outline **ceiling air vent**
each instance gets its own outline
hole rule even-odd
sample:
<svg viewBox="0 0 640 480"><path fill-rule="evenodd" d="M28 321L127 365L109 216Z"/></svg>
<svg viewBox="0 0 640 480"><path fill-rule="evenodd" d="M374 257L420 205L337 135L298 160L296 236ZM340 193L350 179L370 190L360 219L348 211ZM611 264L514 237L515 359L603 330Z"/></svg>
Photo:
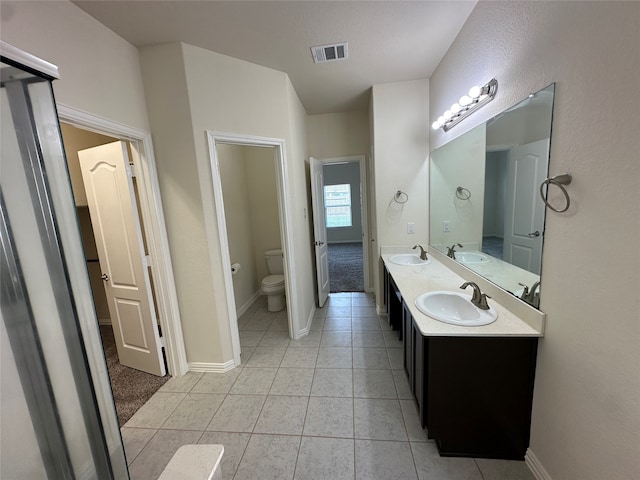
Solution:
<svg viewBox="0 0 640 480"><path fill-rule="evenodd" d="M343 60L348 58L348 51L347 42L328 45L316 46L311 47L312 55L315 63L327 62L330 61Z"/></svg>

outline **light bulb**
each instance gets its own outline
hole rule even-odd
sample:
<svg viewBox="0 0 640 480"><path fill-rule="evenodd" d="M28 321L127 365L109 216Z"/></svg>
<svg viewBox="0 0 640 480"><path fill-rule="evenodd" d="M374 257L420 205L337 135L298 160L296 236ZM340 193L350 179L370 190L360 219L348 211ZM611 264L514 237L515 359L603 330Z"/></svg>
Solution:
<svg viewBox="0 0 640 480"><path fill-rule="evenodd" d="M459 105L463 107L470 105L472 103L472 99L469 96L465 95L459 99Z"/></svg>
<svg viewBox="0 0 640 480"><path fill-rule="evenodd" d="M453 114L457 114L461 110L461 106L457 103L454 103L451 107L451 111Z"/></svg>
<svg viewBox="0 0 640 480"><path fill-rule="evenodd" d="M444 116L440 116L437 120L440 124L440 125L444 125L446 122L446 120Z"/></svg>
<svg viewBox="0 0 640 480"><path fill-rule="evenodd" d="M447 120L451 119L453 115L451 111L450 110L446 110L443 114L444 118Z"/></svg>
<svg viewBox="0 0 640 480"><path fill-rule="evenodd" d="M480 96L481 92L481 87L477 86L473 86L469 91L469 96L472 98L477 98Z"/></svg>
<svg viewBox="0 0 640 480"><path fill-rule="evenodd" d="M432 123L432 128L435 130L439 129L441 126L441 125L437 120Z"/></svg>

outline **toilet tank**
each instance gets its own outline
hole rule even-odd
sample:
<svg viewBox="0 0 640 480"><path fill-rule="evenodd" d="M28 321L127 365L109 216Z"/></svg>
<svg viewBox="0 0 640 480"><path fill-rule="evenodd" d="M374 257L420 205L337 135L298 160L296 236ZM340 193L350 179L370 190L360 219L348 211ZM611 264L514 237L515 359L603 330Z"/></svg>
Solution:
<svg viewBox="0 0 640 480"><path fill-rule="evenodd" d="M284 274L283 263L282 249L275 249L273 250L269 250L265 252L265 257L267 265L268 270L271 275Z"/></svg>

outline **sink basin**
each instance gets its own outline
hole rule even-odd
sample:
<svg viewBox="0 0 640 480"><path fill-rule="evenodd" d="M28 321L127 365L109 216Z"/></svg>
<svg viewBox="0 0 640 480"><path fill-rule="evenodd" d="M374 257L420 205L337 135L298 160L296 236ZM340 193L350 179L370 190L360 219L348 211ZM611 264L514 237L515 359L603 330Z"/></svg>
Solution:
<svg viewBox="0 0 640 480"><path fill-rule="evenodd" d="M491 261L487 255L477 252L455 252L455 259L464 264L476 264L485 263Z"/></svg>
<svg viewBox="0 0 640 480"><path fill-rule="evenodd" d="M397 254L389 258L389 261L397 265L407 266L418 265L425 265L431 262L431 259L423 260L416 254Z"/></svg>
<svg viewBox="0 0 640 480"><path fill-rule="evenodd" d="M426 315L442 322L455 325L468 326L478 326L487 325L494 322L497 318L497 313L492 307L488 310L482 310L474 306L471 302L471 295L449 291L434 291L423 294L416 299L415 303L417 308Z"/></svg>

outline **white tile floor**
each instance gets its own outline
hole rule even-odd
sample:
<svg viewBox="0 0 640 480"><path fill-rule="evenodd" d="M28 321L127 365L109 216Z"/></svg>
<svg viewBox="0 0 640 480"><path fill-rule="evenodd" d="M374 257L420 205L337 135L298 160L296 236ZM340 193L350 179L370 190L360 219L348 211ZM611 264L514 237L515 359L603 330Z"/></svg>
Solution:
<svg viewBox="0 0 640 480"><path fill-rule="evenodd" d="M326 306L317 312L309 335L298 341L289 340L286 312L269 313L263 296L239 321L243 365L226 374L192 373L169 381L121 428L132 480L156 479L180 445L195 443L219 443L226 447L222 462L223 479L235 480L302 479L306 480L377 479L464 480L534 480L524 462L440 457L434 444L420 427L416 409L402 367L402 344L388 327L386 317L376 317L372 297L363 293L332 294Z"/></svg>

